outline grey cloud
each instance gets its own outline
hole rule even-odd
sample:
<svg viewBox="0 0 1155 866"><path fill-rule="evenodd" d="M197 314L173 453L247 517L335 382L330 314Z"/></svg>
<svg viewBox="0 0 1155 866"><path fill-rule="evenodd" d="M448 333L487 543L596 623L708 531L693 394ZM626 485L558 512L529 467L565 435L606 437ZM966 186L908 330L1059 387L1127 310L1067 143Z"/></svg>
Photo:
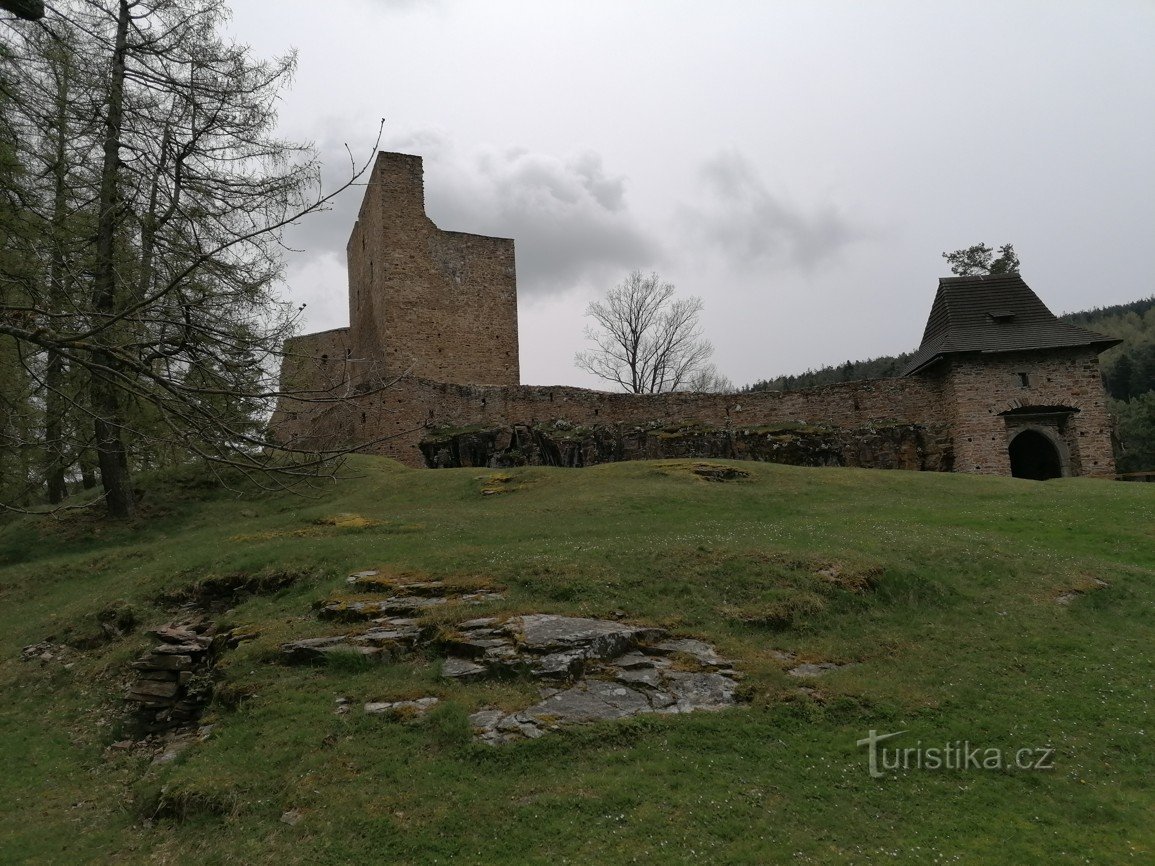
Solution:
<svg viewBox="0 0 1155 866"><path fill-rule="evenodd" d="M704 241L737 266L746 267L774 262L811 269L834 257L847 245L866 236L865 231L851 224L831 205L808 213L773 194L748 159L737 150L722 152L705 162L700 171L702 198L695 206L682 206L681 224L691 243L699 246Z"/></svg>
<svg viewBox="0 0 1155 866"><path fill-rule="evenodd" d="M584 187L603 207L615 213L624 207L625 179L621 176L610 178L606 177L600 155L589 150L571 160L569 164L573 171L579 176Z"/></svg>
<svg viewBox="0 0 1155 866"><path fill-rule="evenodd" d="M355 184L338 194L322 211L311 213L285 230L285 241L288 246L310 257L327 254L338 254L343 261L345 247L359 208L368 174L368 169ZM325 140L317 145L322 163L320 193L328 195L350 181L354 170L350 155L357 167L373 161L374 153L367 148L346 150L344 143L336 140Z"/></svg>
<svg viewBox="0 0 1155 866"><path fill-rule="evenodd" d="M587 151L563 158L518 148L464 152L439 132L425 130L392 137L381 143L383 149L419 154L424 158L427 214L443 229L515 238L517 252L519 291L528 296L562 292L582 284L613 283L627 270L652 267L660 256L659 245L642 230L626 205L626 178L608 174L598 153ZM356 186L339 195L328 212L310 217L286 234L290 244L313 255L333 253L341 256L360 204L364 186ZM341 143L332 140L321 144L326 188L332 189L349 177L349 157ZM360 161L368 155L354 153Z"/></svg>
<svg viewBox="0 0 1155 866"><path fill-rule="evenodd" d="M472 194L441 203L453 219L468 219L483 230L516 238L520 288L528 294L564 291L584 282L598 283L619 276L622 271L651 265L657 256L657 245L640 229L625 205L625 178L606 176L600 155L588 151L566 159L520 150L509 150L499 154L487 154L477 157Z"/></svg>

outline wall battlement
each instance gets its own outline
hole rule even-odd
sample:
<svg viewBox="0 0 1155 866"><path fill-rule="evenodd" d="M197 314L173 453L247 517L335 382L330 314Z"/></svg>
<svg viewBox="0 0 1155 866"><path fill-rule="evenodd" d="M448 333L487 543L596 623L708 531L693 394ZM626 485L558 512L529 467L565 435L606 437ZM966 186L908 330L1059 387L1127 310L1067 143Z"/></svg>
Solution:
<svg viewBox="0 0 1155 866"><path fill-rule="evenodd" d="M358 447L416 466L428 465L419 443L453 429L517 430L544 424L574 425L601 430L686 425L742 432L791 424L819 425L869 437L879 424L934 430L934 458L866 449L873 464L1031 477L1114 475L1110 423L1096 357L1112 340L1059 323L1017 275L995 278L942 279L921 348L908 375L899 378L850 382L801 391L728 395L684 393L641 395L519 384L516 284L513 240L440 230L425 214L421 157L383 152L377 157L348 247L350 326L289 340L282 369L282 398L270 423L275 437L290 447L318 450ZM908 452L910 436L890 439ZM746 449L745 453L765 460L766 449Z"/></svg>

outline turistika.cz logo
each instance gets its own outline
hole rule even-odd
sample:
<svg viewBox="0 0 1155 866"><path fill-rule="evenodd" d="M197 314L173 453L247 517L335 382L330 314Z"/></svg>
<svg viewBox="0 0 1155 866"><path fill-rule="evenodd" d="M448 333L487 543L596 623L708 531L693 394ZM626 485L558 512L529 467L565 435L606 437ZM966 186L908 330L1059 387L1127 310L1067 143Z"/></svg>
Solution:
<svg viewBox="0 0 1155 866"><path fill-rule="evenodd" d="M868 769L871 777L880 778L890 773L913 770L952 770L956 771L1013 769L1018 770L1053 770L1055 749L1049 746L1020 748L1012 750L974 746L967 740L948 742L941 746L924 746L920 739L914 745L903 748L885 747L883 743L908 732L902 731L881 734L872 728L866 737L855 742L858 747L866 746L868 750Z"/></svg>

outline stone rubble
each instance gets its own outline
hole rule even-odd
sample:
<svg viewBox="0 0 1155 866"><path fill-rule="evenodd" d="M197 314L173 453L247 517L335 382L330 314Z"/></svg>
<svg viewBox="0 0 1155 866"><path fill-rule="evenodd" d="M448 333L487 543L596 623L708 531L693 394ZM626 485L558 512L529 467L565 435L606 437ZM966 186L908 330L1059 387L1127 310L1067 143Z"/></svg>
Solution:
<svg viewBox="0 0 1155 866"><path fill-rule="evenodd" d="M512 714L487 707L469 716L476 738L493 746L523 738L534 739L566 725L623 718L644 713L675 713L721 709L734 705L738 675L731 661L720 657L711 645L694 639L660 640L666 636L662 629L634 626L603 620L536 614L512 618L498 627L492 620L460 624L462 635L453 641L453 649L471 651L472 659L450 656L443 665L442 675L449 678L480 678L525 673L563 687L543 689L542 701ZM701 669L682 670L685 665Z"/></svg>
<svg viewBox="0 0 1155 866"><path fill-rule="evenodd" d="M220 652L227 647L234 647L241 641L255 638L257 633L238 630L231 632L218 632L212 623L199 616L182 622L171 622L149 630L148 634L161 642L129 666L135 671L135 679L129 687L125 699L136 706L138 728L145 734L160 733L192 723L199 718L212 696L211 670Z"/></svg>
<svg viewBox="0 0 1155 866"><path fill-rule="evenodd" d="M333 653L352 653L389 662L425 647L444 654L440 675L449 681L468 682L497 678L530 677L543 683L539 702L514 713L487 707L469 716L477 740L493 745L539 736L566 725L623 718L643 713L684 713L699 710L718 710L734 705L739 673L712 645L696 639L670 637L663 629L608 620L531 613L505 619L491 616L465 620L448 631L421 625L413 615L446 605L477 603L502 598L498 591L457 592L440 581L401 582L367 570L350 576L349 583L359 589L392 593L386 599L331 600L319 607L319 618L370 621L370 629L282 643L282 659L289 663L315 662ZM422 714L438 702L437 697L365 703L366 714L402 717ZM348 699L340 699L337 713L347 712Z"/></svg>
<svg viewBox="0 0 1155 866"><path fill-rule="evenodd" d="M71 647L64 644L57 644L50 641L44 641L36 644L24 646L21 651L21 660L25 662L36 661L47 663L54 661L60 661L67 658L73 654Z"/></svg>

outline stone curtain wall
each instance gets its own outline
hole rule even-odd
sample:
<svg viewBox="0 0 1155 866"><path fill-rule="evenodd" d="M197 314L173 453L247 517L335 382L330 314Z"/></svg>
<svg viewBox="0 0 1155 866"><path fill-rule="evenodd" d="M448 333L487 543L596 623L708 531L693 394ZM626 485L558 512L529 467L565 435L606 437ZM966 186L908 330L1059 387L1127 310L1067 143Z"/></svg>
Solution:
<svg viewBox="0 0 1155 866"><path fill-rule="evenodd" d="M585 427L620 424L637 426L698 425L724 429L799 424L862 429L874 424L936 425L942 423L941 383L929 378L888 379L842 383L802 392L763 392L740 395L687 394L640 395L601 392L569 387L460 385L410 377L376 393L356 396L342 404L303 404L285 401L274 424L281 439L303 447L325 448L367 442L366 451L393 457L411 466L425 465L418 443L433 433L468 428L483 429L561 423Z"/></svg>
<svg viewBox="0 0 1155 866"><path fill-rule="evenodd" d="M1010 428L1002 413L1030 406L1066 406L1080 410L1071 415L1064 431L1058 434L1069 452L1071 474L1112 478L1115 472L1110 421L1096 353L1090 349L1065 349L1007 354L962 356L951 360L943 389L951 409L957 471L1008 476L1011 472L1008 445L1016 429ZM1026 375L1030 384L1023 386L1020 374Z"/></svg>
<svg viewBox="0 0 1155 866"><path fill-rule="evenodd" d="M380 152L375 163L357 221L347 245L350 313L350 343L358 381L393 377L405 372L442 381L464 381L495 384L518 384L519 368L514 241L441 230L425 215L421 157Z"/></svg>
<svg viewBox="0 0 1155 866"><path fill-rule="evenodd" d="M817 447L863 465L905 465L987 474L1010 475L1009 442L1017 431L1034 424L1062 446L1064 469L1071 474L1111 476L1114 469L1106 402L1093 349L1069 349L951 357L916 377L843 383L804 391L729 395L688 394L642 395L519 385L516 283L513 240L442 231L425 215L422 158L405 154L379 153L348 246L350 327L290 339L282 371L282 390L303 399L283 396L270 422L276 438L293 447L319 449L358 447L416 466L426 465L418 444L425 438L463 432L581 428L653 430L699 426L713 432L695 448L734 448L741 441L751 457L767 459L756 428L809 425L871 438L879 425L918 427L898 445L868 446L860 457L846 443ZM633 449L607 444L621 433L608 433L571 454L653 453L650 439ZM1030 406L1062 406L1078 410L1058 420L1009 418L1002 414Z"/></svg>
<svg viewBox="0 0 1155 866"><path fill-rule="evenodd" d="M285 342L280 381L282 391L297 392L312 390L328 392L334 388L344 392L351 376L349 332L347 327L291 338Z"/></svg>
<svg viewBox="0 0 1155 866"><path fill-rule="evenodd" d="M422 440L471 431L562 426L603 429L618 424L634 428L705 427L716 433L797 424L843 429L869 437L872 426L917 425L933 431L935 445L923 467L983 474L1010 475L1008 444L1020 427L999 414L1027 406L1067 406L1077 410L1057 433L1067 447L1070 474L1109 477L1114 474L1109 421L1095 353L1088 349L957 358L941 366L940 374L844 383L798 392L764 392L741 395L686 394L644 395L600 392L570 387L460 385L410 377L376 393L355 395L343 402L283 402L272 422L281 439L298 447L330 448L364 443L366 452L387 455L416 468L427 464L419 448ZM914 467L907 438L907 457L897 458L882 447L879 456L846 464ZM303 339L325 338L326 346L340 346L340 330ZM334 371L323 363L310 368L331 376ZM744 450L759 459L770 458L745 446ZM624 450L644 453L652 444ZM1022 386L1020 372L1027 374L1029 386ZM733 441L753 441L743 434Z"/></svg>

